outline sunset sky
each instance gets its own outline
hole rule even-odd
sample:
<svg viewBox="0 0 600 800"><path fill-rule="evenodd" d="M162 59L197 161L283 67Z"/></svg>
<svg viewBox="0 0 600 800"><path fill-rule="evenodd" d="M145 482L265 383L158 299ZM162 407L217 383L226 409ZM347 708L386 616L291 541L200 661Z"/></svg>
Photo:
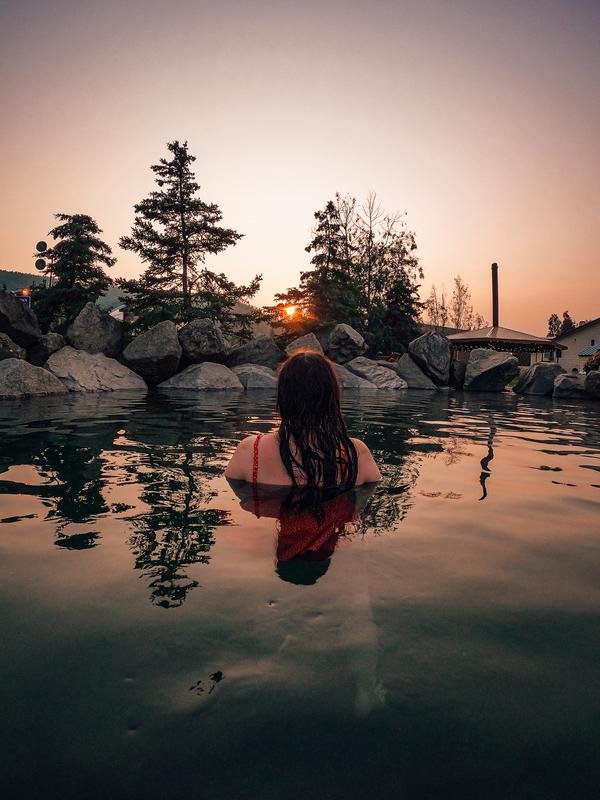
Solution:
<svg viewBox="0 0 600 800"><path fill-rule="evenodd" d="M149 165L165 154L167 140L188 139L204 197L221 205L225 223L246 235L238 245L207 263L241 283L258 271L265 276L258 302L269 303L274 293L295 284L309 257L304 251L315 210L337 191L362 197L373 189L388 210L402 211L416 235L425 276L422 293L460 273L471 286L475 307L490 319L490 262L500 262L501 325L544 334L549 313L568 309L575 320L600 316L600 2L495 0L335 2L331 0L187 0L124 2L0 0L0 69L2 82L0 268L33 271L32 247L53 225L53 211L89 213L97 220L119 260L113 274L136 276L142 268L135 255L119 250L117 240L132 225L132 206L153 187Z"/></svg>

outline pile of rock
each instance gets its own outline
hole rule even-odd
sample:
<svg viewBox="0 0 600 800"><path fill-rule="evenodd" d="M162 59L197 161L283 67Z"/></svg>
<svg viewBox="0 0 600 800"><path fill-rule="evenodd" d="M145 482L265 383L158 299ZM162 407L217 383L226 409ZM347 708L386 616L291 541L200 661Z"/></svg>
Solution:
<svg viewBox="0 0 600 800"><path fill-rule="evenodd" d="M145 391L148 385L165 390L188 390L197 391L274 389L277 384L276 369L285 357L304 350L324 353L332 360L340 388L363 391L404 390L436 391L450 387L467 391L501 391L518 376L515 392L523 394L600 398L600 372L592 372L587 376L567 375L558 364L540 363L520 371L516 357L483 348L472 350L467 363L452 359L450 342L440 334L430 331L411 342L407 352L394 362L366 358L364 354L367 348L364 338L348 324L339 324L319 333L302 336L289 344L284 352L269 334L259 336L231 349L218 323L208 319L197 319L178 329L172 321L160 322L124 346L123 324L91 303L87 304L63 336L56 333L42 334L34 313L11 294L0 292L0 397L21 397L72 392Z"/></svg>

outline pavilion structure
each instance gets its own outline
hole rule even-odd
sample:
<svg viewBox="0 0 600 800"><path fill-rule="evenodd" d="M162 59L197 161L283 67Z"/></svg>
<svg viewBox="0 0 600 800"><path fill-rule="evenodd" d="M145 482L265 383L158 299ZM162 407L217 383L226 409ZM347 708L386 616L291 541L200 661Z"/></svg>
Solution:
<svg viewBox="0 0 600 800"><path fill-rule="evenodd" d="M499 326L498 285L498 264L492 263L492 292L493 322L492 326L448 335L447 337L456 353L467 352L477 348L488 348L503 352L509 352L518 356L528 354L544 354L566 349L566 347L549 338L545 338Z"/></svg>

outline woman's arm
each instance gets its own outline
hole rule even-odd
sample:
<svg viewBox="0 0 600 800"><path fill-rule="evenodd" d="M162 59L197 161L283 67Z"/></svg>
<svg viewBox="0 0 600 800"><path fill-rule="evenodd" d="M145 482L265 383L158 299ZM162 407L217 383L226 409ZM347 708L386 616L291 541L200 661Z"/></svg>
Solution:
<svg viewBox="0 0 600 800"><path fill-rule="evenodd" d="M252 475L253 447L256 436L248 436L239 443L230 460L225 471L225 477L229 479L238 480L251 481Z"/></svg>
<svg viewBox="0 0 600 800"><path fill-rule="evenodd" d="M356 446L358 457L358 472L356 484L359 485L380 481L382 477L378 467L367 445L361 439L351 439Z"/></svg>

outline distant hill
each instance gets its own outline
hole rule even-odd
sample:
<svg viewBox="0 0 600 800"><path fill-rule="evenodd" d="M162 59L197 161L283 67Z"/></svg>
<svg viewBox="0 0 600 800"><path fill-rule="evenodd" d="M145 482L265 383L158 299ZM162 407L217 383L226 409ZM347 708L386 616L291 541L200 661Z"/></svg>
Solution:
<svg viewBox="0 0 600 800"><path fill-rule="evenodd" d="M42 279L40 275L9 270L0 269L0 289L6 288L9 291L14 291L29 287L34 283L41 283Z"/></svg>

